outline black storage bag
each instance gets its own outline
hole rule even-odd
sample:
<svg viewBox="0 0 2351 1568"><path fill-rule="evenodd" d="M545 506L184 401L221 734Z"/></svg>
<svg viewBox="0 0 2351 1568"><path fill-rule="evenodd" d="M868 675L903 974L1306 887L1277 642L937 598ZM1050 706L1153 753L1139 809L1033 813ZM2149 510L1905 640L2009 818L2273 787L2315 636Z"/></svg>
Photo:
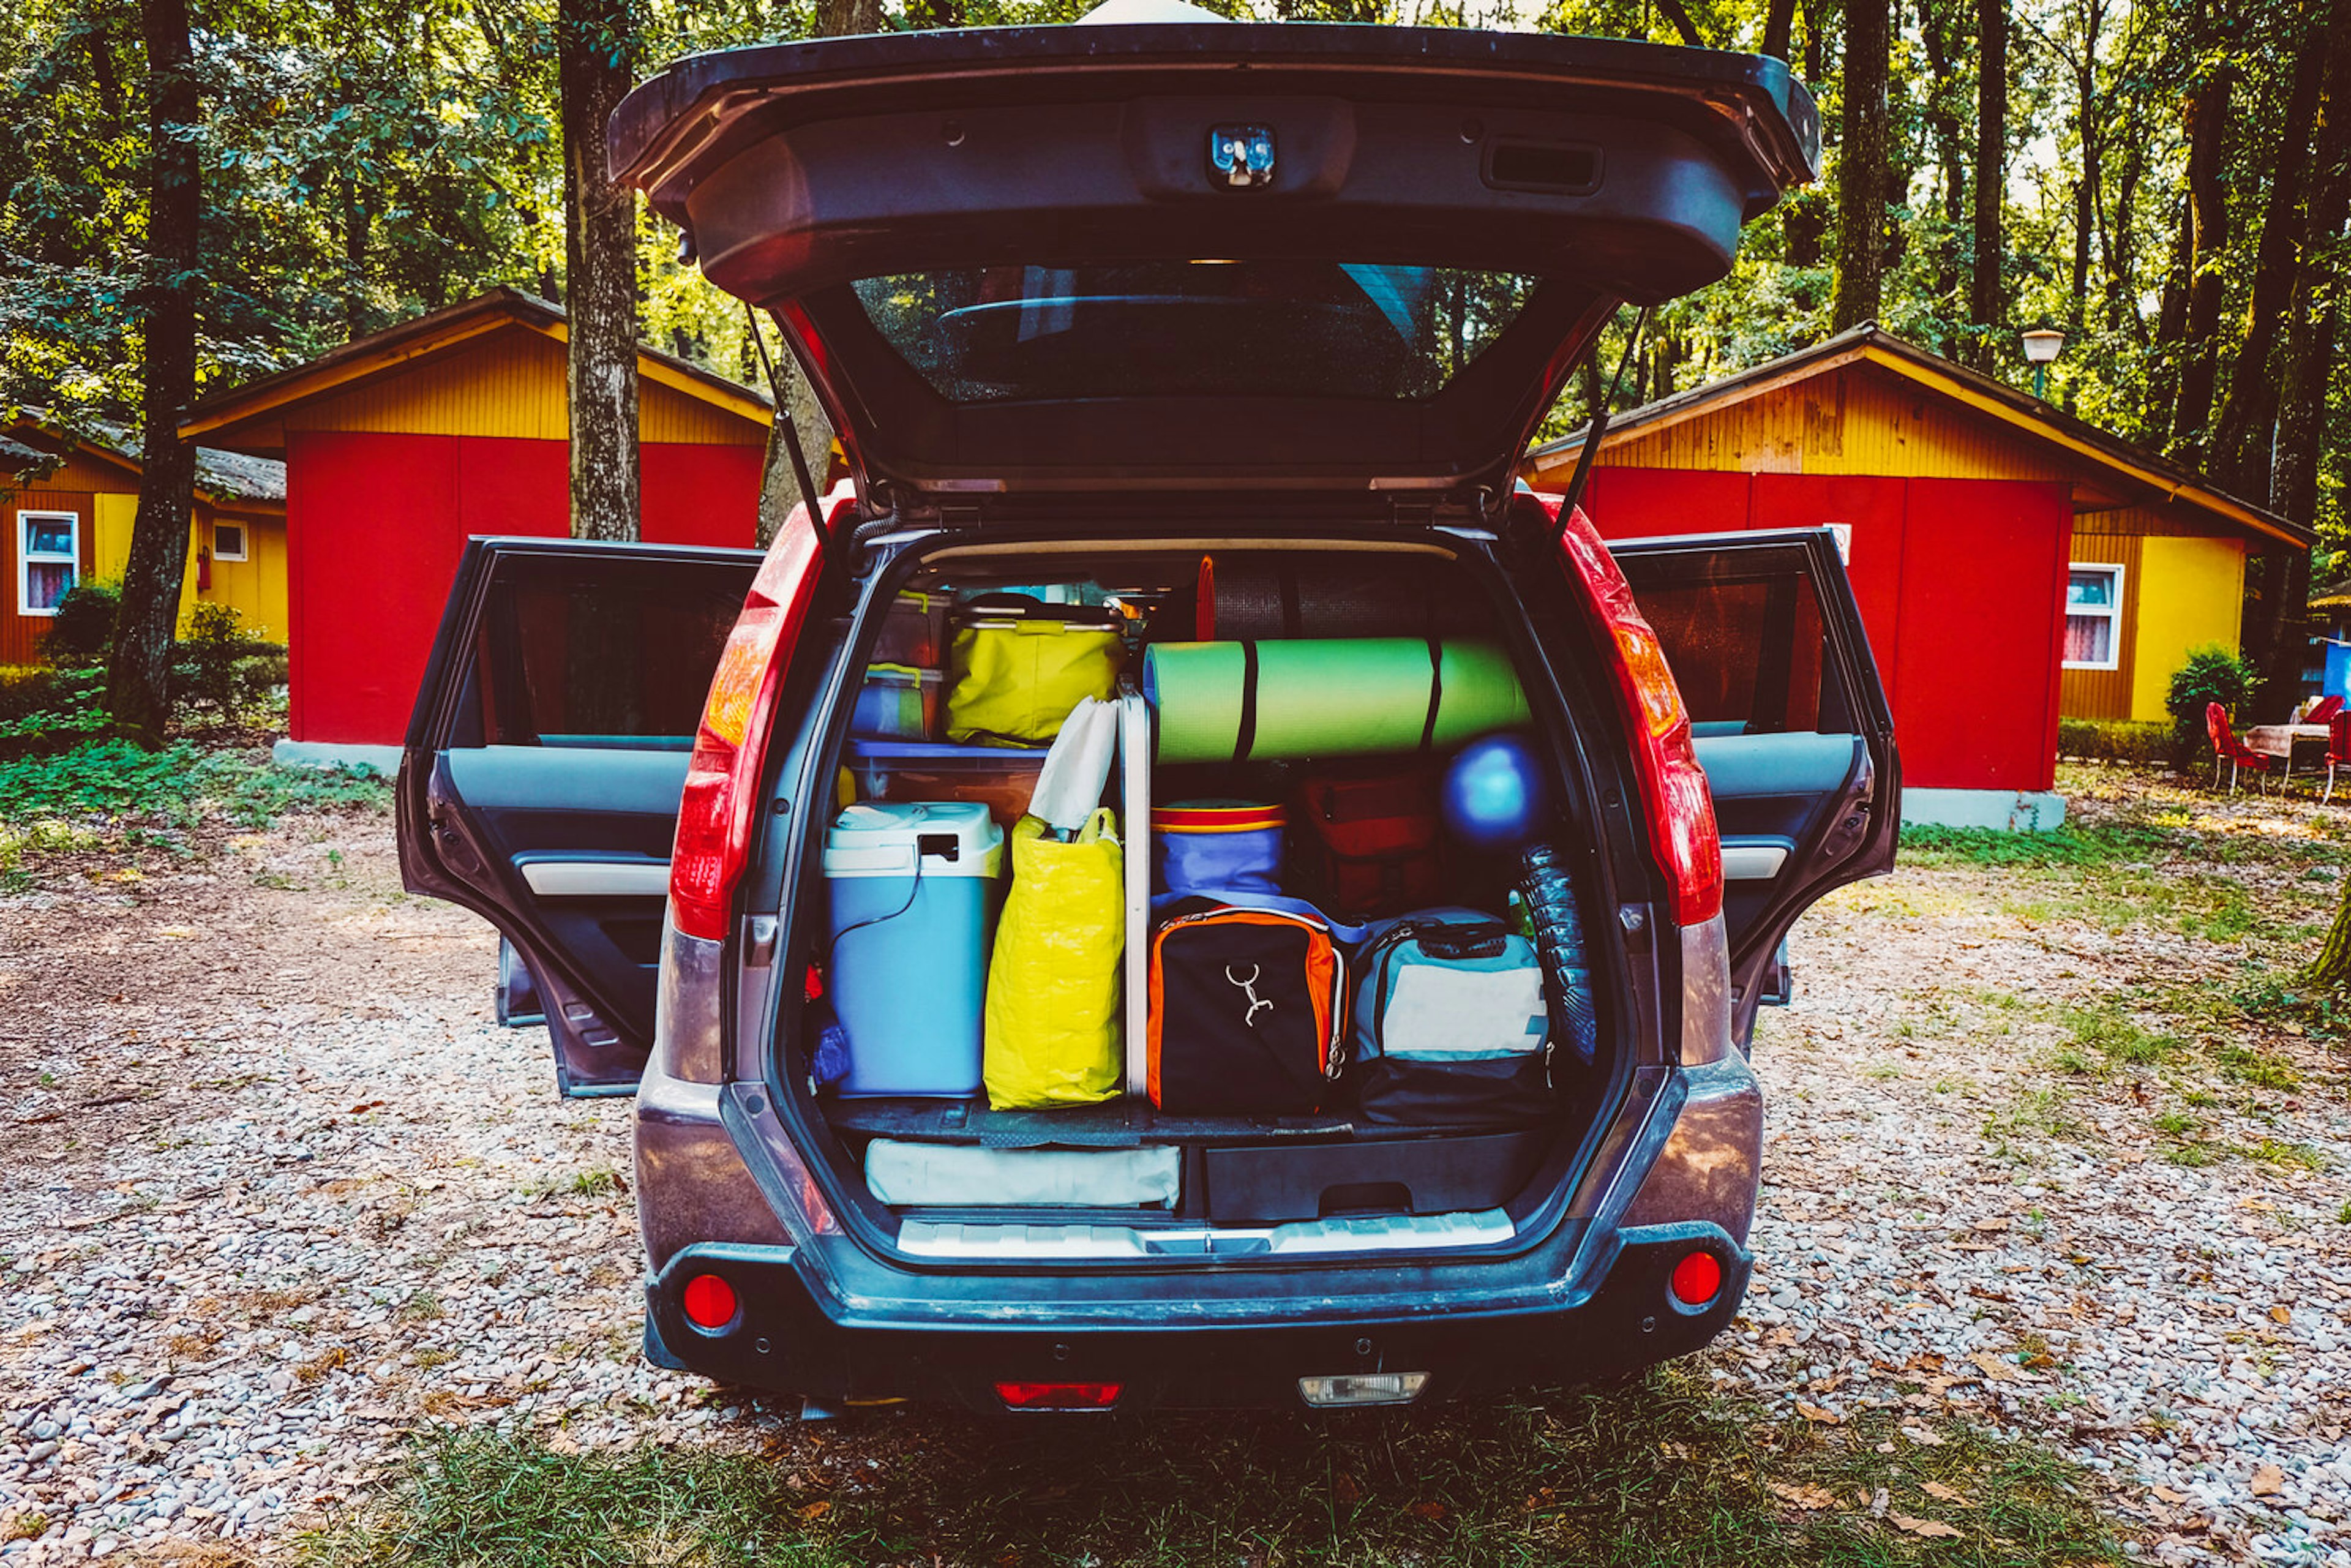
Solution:
<svg viewBox="0 0 2351 1568"><path fill-rule="evenodd" d="M1347 970L1327 924L1311 915L1286 910L1238 907L1205 899L1181 902L1153 935L1149 968L1148 1086L1153 1104L1173 1114L1311 1114L1326 1104L1344 1053L1341 1033Z"/></svg>

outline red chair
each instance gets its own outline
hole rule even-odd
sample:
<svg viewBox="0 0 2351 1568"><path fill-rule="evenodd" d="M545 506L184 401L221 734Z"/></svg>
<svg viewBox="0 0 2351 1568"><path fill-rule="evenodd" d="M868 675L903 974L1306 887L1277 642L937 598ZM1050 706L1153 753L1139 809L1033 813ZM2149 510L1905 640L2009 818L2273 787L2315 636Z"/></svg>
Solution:
<svg viewBox="0 0 2351 1568"><path fill-rule="evenodd" d="M2206 717L2208 732L2215 755L2214 786L2219 788L2220 765L2224 760L2229 766L2229 789L2232 796L2236 792L2240 768L2267 776L2272 758L2248 748L2235 737L2225 707L2218 702L2208 703Z"/></svg>
<svg viewBox="0 0 2351 1568"><path fill-rule="evenodd" d="M2330 802L2337 768L2351 764L2351 713L2340 711L2340 699L2329 698L2337 704L2338 710L2328 716L2329 742L2326 759L2327 779L2322 798L2322 805Z"/></svg>
<svg viewBox="0 0 2351 1568"><path fill-rule="evenodd" d="M2331 725L2334 719L2345 710L2345 699L2339 695L2329 695L2321 698L2305 713L2300 722L2309 725Z"/></svg>

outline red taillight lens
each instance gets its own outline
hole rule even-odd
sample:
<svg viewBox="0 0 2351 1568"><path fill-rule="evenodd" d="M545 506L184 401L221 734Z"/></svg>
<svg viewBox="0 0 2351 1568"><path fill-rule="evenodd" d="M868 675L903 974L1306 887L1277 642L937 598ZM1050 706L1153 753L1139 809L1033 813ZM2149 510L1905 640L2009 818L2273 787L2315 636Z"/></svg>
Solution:
<svg viewBox="0 0 2351 1568"><path fill-rule="evenodd" d="M1123 1384L1086 1382L1000 1382L994 1385L996 1393L1008 1408L1019 1410L1106 1410L1113 1406L1123 1391Z"/></svg>
<svg viewBox="0 0 2351 1568"><path fill-rule="evenodd" d="M694 745L680 807L671 863L670 906L672 922L680 932L706 940L723 941L732 894L747 862L758 781L775 704L776 681L806 613L817 575L818 542L804 508L794 509L764 561L720 656ZM831 515L838 522L846 499L833 503Z"/></svg>
<svg viewBox="0 0 2351 1568"><path fill-rule="evenodd" d="M1562 546L1614 643L1617 684L1631 737L1655 853L1674 881L1674 920L1683 926L1701 924L1720 913L1723 885L1719 831L1707 779L1695 754L1690 720L1656 633L1641 613L1619 567L1581 507L1569 515L1562 535Z"/></svg>
<svg viewBox="0 0 2351 1568"><path fill-rule="evenodd" d="M1669 1289L1677 1301L1687 1307L1702 1307L1713 1301L1721 1291L1724 1274L1719 1260L1710 1252L1695 1251L1684 1256L1676 1265L1670 1277Z"/></svg>
<svg viewBox="0 0 2351 1568"><path fill-rule="evenodd" d="M726 1280L714 1274L700 1274L689 1279L681 1293L681 1307L688 1321L699 1329L713 1332L725 1329L735 1322L739 1308L737 1294Z"/></svg>

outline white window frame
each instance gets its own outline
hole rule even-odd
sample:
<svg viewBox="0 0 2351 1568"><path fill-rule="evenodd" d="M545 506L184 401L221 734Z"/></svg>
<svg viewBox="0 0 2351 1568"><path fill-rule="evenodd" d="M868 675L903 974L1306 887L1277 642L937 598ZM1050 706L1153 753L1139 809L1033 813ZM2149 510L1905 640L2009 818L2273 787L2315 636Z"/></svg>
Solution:
<svg viewBox="0 0 2351 1568"><path fill-rule="evenodd" d="M37 508L18 510L15 516L18 614L28 617L50 618L58 613L54 607L37 608L30 606L30 569L33 564L65 564L73 575L68 590L80 584L79 543L79 516L77 512ZM28 524L36 521L49 522L63 520L68 526L68 549L64 554L46 550L37 554L30 549Z"/></svg>
<svg viewBox="0 0 2351 1568"><path fill-rule="evenodd" d="M2106 619L2110 623L2109 659L2102 662L2064 660L2062 666L2066 669L2098 671L2115 671L2120 668L2123 642L2122 620L2124 612L2126 567L2120 563L2097 561L2069 562L2069 577L2075 572L2100 572L2109 574L2114 583L2111 607L2075 608L2067 599L2063 613L2069 619L2076 615Z"/></svg>
<svg viewBox="0 0 2351 1568"><path fill-rule="evenodd" d="M235 522L216 522L212 525L212 556L216 562L225 561L243 562L248 559L249 538L248 525ZM220 541L223 528L235 529L239 547L234 554L222 548Z"/></svg>

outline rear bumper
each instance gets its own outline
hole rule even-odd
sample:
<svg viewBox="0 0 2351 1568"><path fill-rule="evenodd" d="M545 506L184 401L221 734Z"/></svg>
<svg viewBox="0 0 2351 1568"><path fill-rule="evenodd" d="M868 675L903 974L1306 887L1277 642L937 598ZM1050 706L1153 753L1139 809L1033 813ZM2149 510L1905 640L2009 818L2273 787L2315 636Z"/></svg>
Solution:
<svg viewBox="0 0 2351 1568"><path fill-rule="evenodd" d="M1628 1373L1704 1346L1735 1316L1751 1270L1751 1255L1716 1225L1687 1223L1624 1229L1596 1285L1535 1310L1484 1308L1472 1292L1447 1292L1431 1312L1405 1318L1349 1316L1311 1293L1311 1273L1286 1274L1258 1322L1187 1325L1183 1300L1138 1303L1132 1326L1102 1327L1098 1322L1009 1329L989 1323L985 1304L959 1299L952 1322L864 1319L830 1314L803 1278L793 1247L701 1244L679 1251L647 1286L650 1336L679 1366L721 1381L831 1400L906 1398L1001 1410L992 1385L998 1381L1109 1381L1124 1386L1118 1406L1299 1406L1301 1376L1378 1371L1429 1373L1423 1403L1518 1386L1585 1381ZM714 1334L690 1325L679 1302L686 1281L704 1272L725 1278L740 1305L735 1322ZM1723 1288L1702 1310L1682 1308L1667 1289L1673 1266L1694 1249L1711 1252L1722 1265Z"/></svg>

